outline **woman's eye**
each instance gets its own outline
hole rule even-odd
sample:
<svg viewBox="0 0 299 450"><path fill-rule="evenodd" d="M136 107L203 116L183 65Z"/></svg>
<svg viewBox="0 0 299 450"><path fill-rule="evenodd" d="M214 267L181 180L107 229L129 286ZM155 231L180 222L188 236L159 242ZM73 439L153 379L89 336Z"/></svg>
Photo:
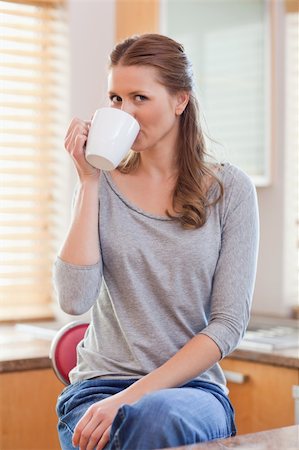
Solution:
<svg viewBox="0 0 299 450"><path fill-rule="evenodd" d="M137 102L141 102L147 100L147 97L146 97L142 95L136 95L135 98L137 101Z"/></svg>
<svg viewBox="0 0 299 450"><path fill-rule="evenodd" d="M110 95L110 101L113 103L118 103L122 101L121 97L116 95L112 95L111 97Z"/></svg>

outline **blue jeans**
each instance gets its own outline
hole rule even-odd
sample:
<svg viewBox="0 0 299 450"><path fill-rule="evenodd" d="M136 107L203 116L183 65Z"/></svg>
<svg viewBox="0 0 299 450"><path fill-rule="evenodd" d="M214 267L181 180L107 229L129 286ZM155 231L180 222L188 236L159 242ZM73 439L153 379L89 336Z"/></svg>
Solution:
<svg viewBox="0 0 299 450"><path fill-rule="evenodd" d="M229 400L222 390L215 384L194 380L181 387L161 390L147 395L135 403L130 405L125 404L119 410L113 422L110 435L110 442L106 445L105 450L149 450L193 444L231 436L236 433L234 422L234 412ZM89 406L98 401L121 391L136 381L135 379L125 380L116 380L96 378L75 383L65 388L58 399L57 406L57 413L59 418L58 431L62 450L74 450L72 443L72 437L74 428Z"/></svg>

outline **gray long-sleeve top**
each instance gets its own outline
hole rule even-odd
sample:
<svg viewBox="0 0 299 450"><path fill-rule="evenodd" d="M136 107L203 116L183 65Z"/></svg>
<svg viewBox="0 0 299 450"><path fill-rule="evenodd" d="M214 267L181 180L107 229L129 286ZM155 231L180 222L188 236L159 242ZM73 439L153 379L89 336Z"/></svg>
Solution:
<svg viewBox="0 0 299 450"><path fill-rule="evenodd" d="M147 213L126 199L115 185L109 173L101 173L99 193L99 230L101 259L98 264L87 266L72 265L57 258L54 268L54 280L61 308L69 314L81 314L92 308L90 325L84 339L78 347L78 363L71 373L71 382L95 377L118 378L139 378L157 368L172 356L194 336L200 332L208 336L218 345L223 357L230 353L238 344L247 326L255 279L258 245L258 212L255 188L247 175L231 164L225 162L218 173L224 187L224 197L214 206L210 207L207 221L203 227L193 230L183 229L179 223L167 217ZM200 375L198 379L218 384L226 391L225 379L218 363ZM215 183L209 191L210 199L217 194L219 187ZM202 357L198 353L194 358Z"/></svg>

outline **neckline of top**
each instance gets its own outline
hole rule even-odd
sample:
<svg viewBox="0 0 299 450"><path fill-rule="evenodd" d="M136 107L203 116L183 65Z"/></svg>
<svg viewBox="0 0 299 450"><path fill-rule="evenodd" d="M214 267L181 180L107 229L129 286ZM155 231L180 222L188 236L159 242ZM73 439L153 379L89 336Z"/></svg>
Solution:
<svg viewBox="0 0 299 450"><path fill-rule="evenodd" d="M126 197L122 193L117 186L112 178L110 173L107 171L102 171L103 174L108 184L112 190L121 201L128 207L132 210L148 218L163 221L172 221L175 220L165 215L159 215L148 212L138 206L132 202ZM226 168L230 166L228 162L219 164L219 169L217 173L218 178L222 181L224 173ZM208 198L212 195L217 188L217 184L215 182L211 187L208 193Z"/></svg>

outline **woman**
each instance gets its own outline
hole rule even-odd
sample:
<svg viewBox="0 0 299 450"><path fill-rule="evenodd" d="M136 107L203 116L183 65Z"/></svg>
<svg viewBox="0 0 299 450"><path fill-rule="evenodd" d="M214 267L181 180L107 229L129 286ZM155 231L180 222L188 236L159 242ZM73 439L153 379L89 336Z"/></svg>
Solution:
<svg viewBox="0 0 299 450"><path fill-rule="evenodd" d="M185 445L235 435L233 411L230 403L223 373L218 362L235 348L242 337L248 321L255 277L258 241L258 215L255 189L247 176L231 164L213 164L206 162L204 137L198 121L191 66L182 46L170 38L154 33L126 39L112 51L108 82L111 107L122 109L135 117L141 126L129 157L110 173L101 172L88 164L83 156L90 123L77 119L72 120L64 143L76 166L79 180L71 226L55 266L55 282L61 308L69 314L81 314L92 308L90 325L84 339L78 347L78 363L71 373L71 385L65 389L58 400L59 432L62 448L99 449L146 450Z"/></svg>

